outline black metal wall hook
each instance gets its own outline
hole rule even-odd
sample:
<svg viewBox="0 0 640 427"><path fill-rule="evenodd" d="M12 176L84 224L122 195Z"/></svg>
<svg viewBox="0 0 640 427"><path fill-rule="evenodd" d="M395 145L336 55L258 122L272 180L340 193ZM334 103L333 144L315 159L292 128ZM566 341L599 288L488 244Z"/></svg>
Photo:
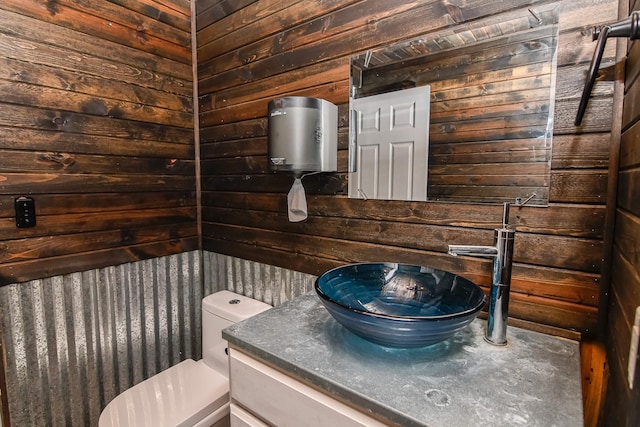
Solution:
<svg viewBox="0 0 640 427"><path fill-rule="evenodd" d="M576 127L581 124L591 93L603 55L606 43L607 37L626 37L632 40L640 39L640 12L635 11L628 17L618 22L597 27L593 29L593 40L597 40L596 46L589 69L575 121Z"/></svg>

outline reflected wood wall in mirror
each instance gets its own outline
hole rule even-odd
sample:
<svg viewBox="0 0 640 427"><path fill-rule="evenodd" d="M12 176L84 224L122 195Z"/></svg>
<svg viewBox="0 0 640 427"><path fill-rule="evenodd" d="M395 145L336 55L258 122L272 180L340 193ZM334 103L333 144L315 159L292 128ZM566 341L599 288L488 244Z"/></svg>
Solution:
<svg viewBox="0 0 640 427"><path fill-rule="evenodd" d="M558 26L557 12L553 5L531 9L522 9L432 34L362 53L353 57L351 65L352 99L423 85L431 85L431 113L429 133L428 199L435 201L493 203L510 202L536 194L528 204L544 206L548 204L549 196L551 154Z"/></svg>

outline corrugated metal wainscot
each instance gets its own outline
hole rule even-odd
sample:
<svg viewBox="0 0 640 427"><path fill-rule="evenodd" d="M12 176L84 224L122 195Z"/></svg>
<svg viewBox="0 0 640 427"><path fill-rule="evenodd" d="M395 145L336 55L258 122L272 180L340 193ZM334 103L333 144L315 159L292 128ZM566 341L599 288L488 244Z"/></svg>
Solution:
<svg viewBox="0 0 640 427"><path fill-rule="evenodd" d="M6 353L6 377L12 426L96 426L102 408L119 393L146 378L186 358L201 358L201 310L202 288L200 251L193 251L175 255L0 287L1 335Z"/></svg>
<svg viewBox="0 0 640 427"><path fill-rule="evenodd" d="M203 251L204 280L205 296L220 290L227 289L240 294L265 302L270 305L277 306L297 296L313 290L314 283L316 276L274 266L210 252Z"/></svg>

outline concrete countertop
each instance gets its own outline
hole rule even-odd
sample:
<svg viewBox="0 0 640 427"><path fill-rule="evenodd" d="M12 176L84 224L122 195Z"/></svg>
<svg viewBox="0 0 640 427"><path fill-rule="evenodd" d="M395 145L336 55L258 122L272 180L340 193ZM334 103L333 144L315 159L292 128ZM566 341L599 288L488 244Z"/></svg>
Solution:
<svg viewBox="0 0 640 427"><path fill-rule="evenodd" d="M488 345L483 338L485 321L477 319L467 328L448 340L432 346L419 349L390 349L369 342L354 335L335 321L326 310L315 293L309 293L224 330L223 336L231 346L273 365L295 377L315 385L327 393L387 422L404 426L455 427L484 425L499 426L583 426L579 344L573 341L513 327L508 328L508 344L503 347Z"/></svg>

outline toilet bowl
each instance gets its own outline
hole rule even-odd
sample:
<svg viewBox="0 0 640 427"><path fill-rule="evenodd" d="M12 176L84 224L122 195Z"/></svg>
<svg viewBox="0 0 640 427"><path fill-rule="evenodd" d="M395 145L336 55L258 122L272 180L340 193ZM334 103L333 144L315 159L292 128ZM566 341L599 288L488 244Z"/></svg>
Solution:
<svg viewBox="0 0 640 427"><path fill-rule="evenodd" d="M229 391L227 345L221 334L222 329L272 307L266 304L229 291L221 291L204 298L202 302L202 345L203 359L198 361L187 359L170 368L163 371L125 391L112 400L102 412L99 421L99 427L220 427L229 425Z"/></svg>

